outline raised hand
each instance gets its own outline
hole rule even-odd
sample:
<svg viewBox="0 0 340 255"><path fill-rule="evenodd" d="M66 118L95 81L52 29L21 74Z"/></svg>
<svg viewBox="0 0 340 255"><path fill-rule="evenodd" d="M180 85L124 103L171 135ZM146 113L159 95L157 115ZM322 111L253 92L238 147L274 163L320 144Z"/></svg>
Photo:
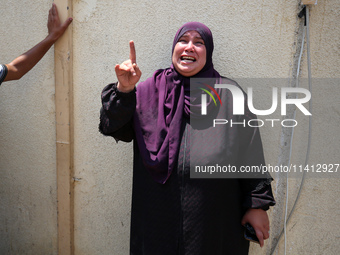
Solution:
<svg viewBox="0 0 340 255"><path fill-rule="evenodd" d="M49 10L48 21L47 28L48 26L48 31L49 35L52 39L54 41L58 40L58 39L65 31L72 21L73 20L72 18L68 18L62 25L59 18L58 11L56 6L57 5L53 3L51 9Z"/></svg>
<svg viewBox="0 0 340 255"><path fill-rule="evenodd" d="M130 54L129 59L125 61L121 64L116 64L115 69L116 75L118 79L118 83L117 87L119 91L127 93L133 90L135 86L138 82L142 74L139 68L136 63L136 53L134 44L133 40L129 42L130 48Z"/></svg>
<svg viewBox="0 0 340 255"><path fill-rule="evenodd" d="M16 58L10 63L6 64L8 71L5 81L15 80L19 79L34 67L40 60L50 48L66 30L72 21L72 18L68 18L62 25L59 18L57 6L53 3L48 16L48 25L47 23L48 30L48 34L46 38L25 53Z"/></svg>

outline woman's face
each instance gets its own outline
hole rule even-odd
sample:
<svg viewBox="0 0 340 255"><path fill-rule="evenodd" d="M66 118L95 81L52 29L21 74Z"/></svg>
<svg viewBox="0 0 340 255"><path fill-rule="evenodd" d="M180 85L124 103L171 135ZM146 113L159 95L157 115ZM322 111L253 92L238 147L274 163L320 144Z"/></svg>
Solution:
<svg viewBox="0 0 340 255"><path fill-rule="evenodd" d="M182 75L188 77L192 76L196 74L203 69L206 63L206 49L204 41L200 35L197 31L191 30L193 31L188 31L180 37L174 48L172 58L172 62L176 70Z"/></svg>

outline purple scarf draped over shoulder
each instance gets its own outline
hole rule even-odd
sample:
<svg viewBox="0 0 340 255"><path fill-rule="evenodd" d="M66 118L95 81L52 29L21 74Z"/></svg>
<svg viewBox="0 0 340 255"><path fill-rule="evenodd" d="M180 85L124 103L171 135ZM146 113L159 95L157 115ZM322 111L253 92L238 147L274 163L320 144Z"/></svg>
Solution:
<svg viewBox="0 0 340 255"><path fill-rule="evenodd" d="M201 36L204 41L206 49L206 64L200 72L191 77L184 77L177 72L173 65L166 69L161 69L156 71L153 76L138 85L136 94L137 102L134 118L134 126L136 139L141 156L146 167L155 181L162 184L166 182L177 163L178 155L181 139L181 129L182 119L184 116L189 117L194 115L193 109L201 106L196 106L190 105L190 78L216 78L216 82L221 77L218 72L214 69L212 61L212 55L214 46L212 34L209 28L203 24L198 22L190 22L183 25L177 32L174 39L172 49L172 54L178 40L188 31L197 31Z"/></svg>

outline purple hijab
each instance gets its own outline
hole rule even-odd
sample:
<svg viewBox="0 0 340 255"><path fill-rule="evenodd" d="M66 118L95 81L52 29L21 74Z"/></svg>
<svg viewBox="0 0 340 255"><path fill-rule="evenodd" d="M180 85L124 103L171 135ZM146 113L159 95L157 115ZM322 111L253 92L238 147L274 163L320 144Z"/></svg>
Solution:
<svg viewBox="0 0 340 255"><path fill-rule="evenodd" d="M177 32L173 41L172 54L176 44L182 35L188 31L195 30L200 34L205 44L207 55L206 64L200 72L191 77L184 77L177 72L173 65L166 69L161 69L156 71L153 76L138 85L136 94L137 100L136 110L134 118L134 127L136 135L136 139L144 164L155 181L159 183L164 184L171 174L172 170L176 167L181 139L181 126L183 117L193 117L195 108L200 108L200 106L190 105L190 78L215 78L217 83L221 76L213 67L212 56L214 46L212 34L209 28L203 24L198 22L190 22L184 24Z"/></svg>

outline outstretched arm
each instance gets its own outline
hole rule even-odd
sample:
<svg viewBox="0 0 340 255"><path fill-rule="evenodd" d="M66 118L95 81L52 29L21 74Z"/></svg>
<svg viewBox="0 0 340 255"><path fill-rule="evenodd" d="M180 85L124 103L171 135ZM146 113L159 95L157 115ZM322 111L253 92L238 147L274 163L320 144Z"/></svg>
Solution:
<svg viewBox="0 0 340 255"><path fill-rule="evenodd" d="M49 11L48 22L47 26L48 28L48 36L43 40L25 53L15 59L10 63L6 65L8 72L5 81L16 80L20 79L24 75L34 67L41 59L51 47L63 34L69 25L72 21L72 18L68 18L62 25L60 21L56 5L53 2L52 7Z"/></svg>

